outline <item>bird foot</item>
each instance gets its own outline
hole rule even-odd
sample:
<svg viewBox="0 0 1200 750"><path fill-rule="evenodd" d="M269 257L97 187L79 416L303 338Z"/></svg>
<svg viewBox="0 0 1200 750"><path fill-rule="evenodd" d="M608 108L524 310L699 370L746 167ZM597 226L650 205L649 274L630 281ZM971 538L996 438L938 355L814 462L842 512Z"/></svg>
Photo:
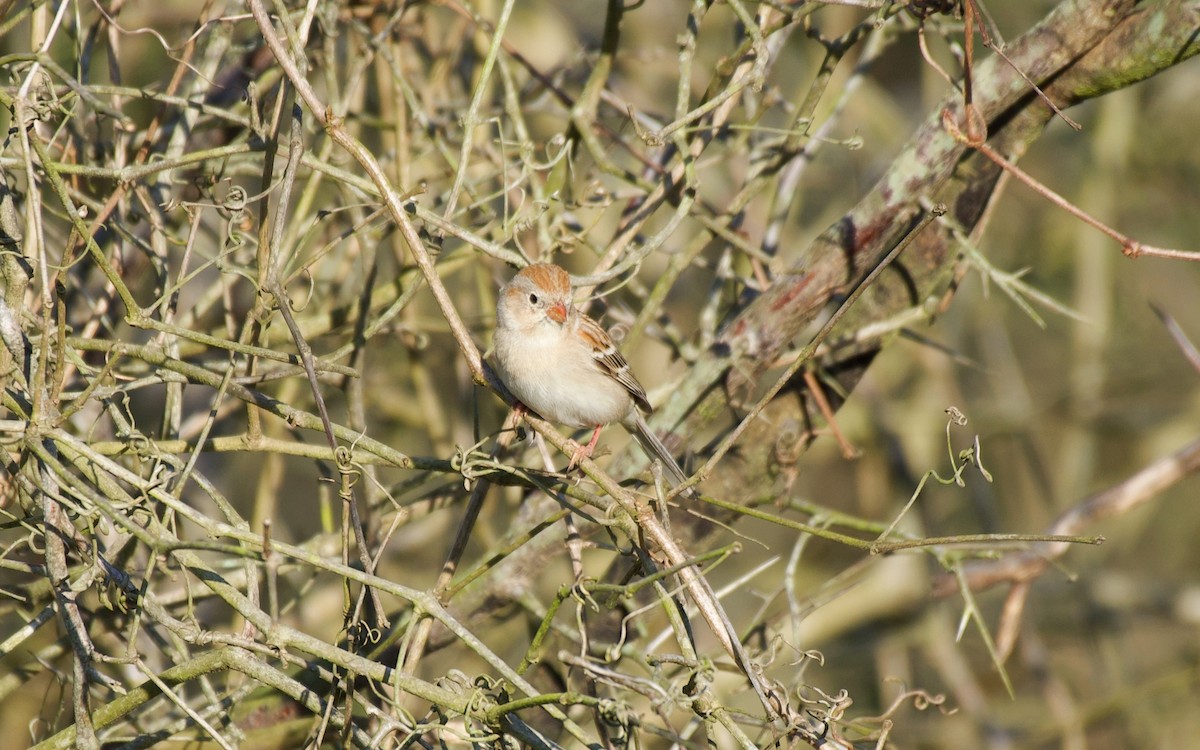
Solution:
<svg viewBox="0 0 1200 750"><path fill-rule="evenodd" d="M591 439L586 446L571 441L575 446L573 450L572 456L567 468L568 472L574 469L581 460L591 457L597 443L599 434L602 426L597 426L594 431Z"/></svg>
<svg viewBox="0 0 1200 750"><path fill-rule="evenodd" d="M574 470L580 461L586 458L590 458L593 452L593 446L581 444L571 440L569 444L573 444L571 458L566 469L567 472Z"/></svg>

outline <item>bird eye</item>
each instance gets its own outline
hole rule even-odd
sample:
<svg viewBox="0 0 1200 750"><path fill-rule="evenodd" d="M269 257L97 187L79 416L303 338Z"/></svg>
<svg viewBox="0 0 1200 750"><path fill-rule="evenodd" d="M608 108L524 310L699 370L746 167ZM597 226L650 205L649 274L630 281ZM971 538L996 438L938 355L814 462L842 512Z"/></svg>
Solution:
<svg viewBox="0 0 1200 750"><path fill-rule="evenodd" d="M539 300L537 293L530 293L529 298L529 302L536 305Z"/></svg>

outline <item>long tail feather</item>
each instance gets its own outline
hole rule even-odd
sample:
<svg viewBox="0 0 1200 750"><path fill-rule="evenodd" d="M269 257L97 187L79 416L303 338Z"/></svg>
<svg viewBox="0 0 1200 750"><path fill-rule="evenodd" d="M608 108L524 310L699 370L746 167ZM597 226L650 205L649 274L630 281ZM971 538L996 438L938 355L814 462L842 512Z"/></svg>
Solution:
<svg viewBox="0 0 1200 750"><path fill-rule="evenodd" d="M659 461L670 478L672 484L676 486L685 482L689 478L658 437L646 423L642 415L638 413L631 433L650 459Z"/></svg>

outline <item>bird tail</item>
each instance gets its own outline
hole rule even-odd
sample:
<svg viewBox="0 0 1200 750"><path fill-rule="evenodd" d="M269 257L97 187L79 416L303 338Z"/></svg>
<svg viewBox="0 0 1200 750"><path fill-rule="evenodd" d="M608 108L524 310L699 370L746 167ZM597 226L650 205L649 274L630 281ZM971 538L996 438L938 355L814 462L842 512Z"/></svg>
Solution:
<svg viewBox="0 0 1200 750"><path fill-rule="evenodd" d="M650 459L659 461L670 478L672 485L679 485L687 481L688 477L665 446L645 421L644 417L635 410L635 421L632 432L634 438L646 453Z"/></svg>

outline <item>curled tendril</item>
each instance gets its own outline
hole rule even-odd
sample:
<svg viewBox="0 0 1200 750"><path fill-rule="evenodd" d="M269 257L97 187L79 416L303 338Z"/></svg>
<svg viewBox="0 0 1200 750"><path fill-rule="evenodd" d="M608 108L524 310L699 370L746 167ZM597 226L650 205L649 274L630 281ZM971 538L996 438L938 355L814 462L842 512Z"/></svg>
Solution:
<svg viewBox="0 0 1200 750"><path fill-rule="evenodd" d="M233 212L226 223L226 234L223 252L231 252L245 246L245 238L239 228L244 212Z"/></svg>
<svg viewBox="0 0 1200 750"><path fill-rule="evenodd" d="M544 150L547 156L547 160L543 162L535 161L533 155L533 146L530 142L523 144L521 153L524 161L534 170L545 171L551 169L560 161L564 159L570 160L570 148L572 143L560 134L556 134L549 142L545 144Z"/></svg>
<svg viewBox="0 0 1200 750"><path fill-rule="evenodd" d="M814 661L820 666L825 666L825 658L822 652L816 649L802 650L793 644L781 635L776 635L772 640L770 646L770 650L768 658L764 660L768 666L774 662L781 643L796 654L795 660L789 663L789 666L795 666L807 661Z"/></svg>
<svg viewBox="0 0 1200 750"><path fill-rule="evenodd" d="M917 690L910 693L913 703L914 708L921 710L926 710L931 707L940 707L946 702L946 696L941 694L932 695L923 690Z"/></svg>
<svg viewBox="0 0 1200 750"><path fill-rule="evenodd" d="M462 475L464 479L464 488L469 491L476 480L488 474L495 464L491 457L479 452L479 444L466 448L455 445L455 452L450 459L451 468Z"/></svg>
<svg viewBox="0 0 1200 750"><path fill-rule="evenodd" d="M137 455L145 458L151 456L151 444L149 438L140 432L132 432L123 437L128 447Z"/></svg>
<svg viewBox="0 0 1200 750"><path fill-rule="evenodd" d="M130 503L114 503L115 508L122 510L128 514L130 520L135 521L140 520L144 523L149 524L157 520L152 510L145 502L136 499Z"/></svg>
<svg viewBox="0 0 1200 750"><path fill-rule="evenodd" d="M797 696L804 705L823 707L829 718L838 719L853 702L845 688L832 696L814 685L806 685L797 690ZM807 690L816 695L812 698L806 697L802 691Z"/></svg>
<svg viewBox="0 0 1200 750"><path fill-rule="evenodd" d="M248 196L244 188L238 185L232 185L221 204L222 208L228 211L234 216L239 216L245 211L248 201Z"/></svg>
<svg viewBox="0 0 1200 750"><path fill-rule="evenodd" d="M350 636L355 643L362 645L373 645L379 643L382 638L382 631L372 626L365 622L360 621L354 624L351 629Z"/></svg>
<svg viewBox="0 0 1200 750"><path fill-rule="evenodd" d="M44 534L37 532L30 532L27 536L26 544L31 553L39 555L45 555L45 546L38 546L38 539L44 539Z"/></svg>
<svg viewBox="0 0 1200 750"><path fill-rule="evenodd" d="M600 612L600 608L587 588L587 584L590 579L582 578L571 587L571 597L579 604L587 607L592 611L596 613Z"/></svg>
<svg viewBox="0 0 1200 750"><path fill-rule="evenodd" d="M932 694L922 689L903 689L902 693L896 697L890 705L883 713L876 716L858 718L857 721L864 723L887 723L902 707L910 702L915 709L923 711L936 706L943 715L951 715L958 709L948 709L944 707L947 697L942 694ZM888 678L888 682L900 682L894 678Z"/></svg>
<svg viewBox="0 0 1200 750"><path fill-rule="evenodd" d="M652 131L644 127L639 120L631 104L627 108L628 115L637 135L647 146L653 147L659 147L665 144L665 140L660 132Z"/></svg>
<svg viewBox="0 0 1200 750"><path fill-rule="evenodd" d="M175 471L173 467L156 457L150 473L149 479L143 492L147 494L155 490L167 487L175 475Z"/></svg>
<svg viewBox="0 0 1200 750"><path fill-rule="evenodd" d="M474 678L467 702L466 714L482 713L499 704L508 702L510 693L509 684L503 678L494 678L487 675L479 675ZM465 684L460 687L465 695L468 691ZM467 675L460 673L457 678L465 680Z"/></svg>
<svg viewBox="0 0 1200 750"><path fill-rule="evenodd" d="M454 454L450 457L450 464L452 469L461 474L464 478L464 489L470 492L474 477L474 470L471 466L468 449L456 445Z"/></svg>
<svg viewBox="0 0 1200 750"><path fill-rule="evenodd" d="M301 276L308 282L306 293L303 300L298 303L292 300L290 295L285 295L285 299L291 310L298 313L304 312L307 308L315 294L315 284L311 272L306 268L301 270Z"/></svg>

